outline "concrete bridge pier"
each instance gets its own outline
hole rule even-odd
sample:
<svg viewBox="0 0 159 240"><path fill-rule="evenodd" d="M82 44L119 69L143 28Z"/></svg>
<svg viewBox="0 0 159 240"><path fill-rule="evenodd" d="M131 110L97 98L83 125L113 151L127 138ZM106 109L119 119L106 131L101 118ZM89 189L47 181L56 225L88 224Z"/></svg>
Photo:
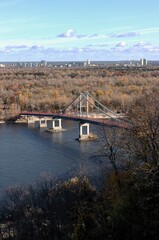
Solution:
<svg viewBox="0 0 159 240"><path fill-rule="evenodd" d="M56 132L64 131L65 129L62 128L62 126L61 119L55 118L56 119L52 119L52 126L49 130L49 131Z"/></svg>
<svg viewBox="0 0 159 240"><path fill-rule="evenodd" d="M53 119L52 122L52 128L55 130L61 130L62 128L61 119Z"/></svg>
<svg viewBox="0 0 159 240"><path fill-rule="evenodd" d="M32 119L28 118L27 120L27 124L34 124L36 122Z"/></svg>
<svg viewBox="0 0 159 240"><path fill-rule="evenodd" d="M79 125L79 140L87 139L90 133L89 132L89 123L83 123L85 124L81 123Z"/></svg>
<svg viewBox="0 0 159 240"><path fill-rule="evenodd" d="M39 126L40 128L44 127L45 129L47 126L47 120L45 118L41 118L39 121Z"/></svg>
<svg viewBox="0 0 159 240"><path fill-rule="evenodd" d="M90 133L90 124L88 123L79 123L79 139L78 139L79 141L88 140L95 140L97 139L97 135Z"/></svg>
<svg viewBox="0 0 159 240"><path fill-rule="evenodd" d="M27 124L35 124L36 121L39 121L39 118L32 116L27 116Z"/></svg>

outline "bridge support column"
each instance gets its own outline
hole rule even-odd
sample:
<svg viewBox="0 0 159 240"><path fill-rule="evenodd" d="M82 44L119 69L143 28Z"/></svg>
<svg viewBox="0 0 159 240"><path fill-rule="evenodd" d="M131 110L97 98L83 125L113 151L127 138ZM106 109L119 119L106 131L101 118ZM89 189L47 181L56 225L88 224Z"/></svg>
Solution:
<svg viewBox="0 0 159 240"><path fill-rule="evenodd" d="M27 120L27 124L34 124L36 122L32 119L28 118Z"/></svg>
<svg viewBox="0 0 159 240"><path fill-rule="evenodd" d="M39 121L39 127L42 128L40 127L45 127L46 129L47 125L47 120L45 118L41 118Z"/></svg>
<svg viewBox="0 0 159 240"><path fill-rule="evenodd" d="M56 119L56 118L52 120L52 128L50 130L54 132L57 132L65 130L62 128L61 119Z"/></svg>
<svg viewBox="0 0 159 240"><path fill-rule="evenodd" d="M27 124L35 124L35 120L36 122L37 120L38 119L33 116L30 116L28 117L27 118Z"/></svg>
<svg viewBox="0 0 159 240"><path fill-rule="evenodd" d="M62 129L61 120L62 119L53 119L52 125L53 124L52 126L54 130L61 130Z"/></svg>
<svg viewBox="0 0 159 240"><path fill-rule="evenodd" d="M90 124L88 123L80 123L79 126L79 139L78 139L79 141L86 140L95 140L97 139L97 135L90 133Z"/></svg>
<svg viewBox="0 0 159 240"><path fill-rule="evenodd" d="M81 138L85 138L88 137L89 133L89 123L87 123L81 124L80 122L79 126L80 130L79 128L80 133L79 137Z"/></svg>

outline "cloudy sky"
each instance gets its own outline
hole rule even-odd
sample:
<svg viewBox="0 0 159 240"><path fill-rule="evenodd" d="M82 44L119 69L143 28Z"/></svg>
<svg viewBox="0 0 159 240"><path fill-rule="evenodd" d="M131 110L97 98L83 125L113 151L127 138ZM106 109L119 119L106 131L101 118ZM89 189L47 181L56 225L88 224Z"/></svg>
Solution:
<svg viewBox="0 0 159 240"><path fill-rule="evenodd" d="M88 59L92 60L138 60L141 58L146 58L149 60L159 60L159 0L84 0L22 0L0 0L0 61L38 61L42 60L51 61L84 61Z"/></svg>

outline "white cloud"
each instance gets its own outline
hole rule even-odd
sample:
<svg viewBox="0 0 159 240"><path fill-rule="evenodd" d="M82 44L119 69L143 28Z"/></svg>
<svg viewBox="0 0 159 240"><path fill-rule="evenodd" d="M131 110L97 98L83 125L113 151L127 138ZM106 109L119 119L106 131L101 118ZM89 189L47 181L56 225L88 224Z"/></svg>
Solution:
<svg viewBox="0 0 159 240"><path fill-rule="evenodd" d="M123 48L128 44L124 41L123 41L119 43L114 47L119 48Z"/></svg>
<svg viewBox="0 0 159 240"><path fill-rule="evenodd" d="M71 39L68 37L63 38L43 39L35 41L19 39L11 40L1 43L1 50L0 61L5 61L5 59L9 59L9 61L38 61L42 59L45 59L49 61L76 60L82 60L89 59L100 60L131 59L138 59L144 57L151 59L158 59L159 47L148 42L141 41L137 42L132 41L132 39L129 41L125 41L117 42L117 39L110 39L113 40L109 43L106 39L99 38L100 35L96 36L88 35L86 36L92 36L92 39L83 36L82 34L83 39L81 42L77 37L72 37Z"/></svg>
<svg viewBox="0 0 159 240"><path fill-rule="evenodd" d="M32 50L40 50L44 49L44 47L40 45L37 44L32 46L29 48Z"/></svg>
<svg viewBox="0 0 159 240"><path fill-rule="evenodd" d="M149 51L151 49L156 49L156 47L149 43L142 41L140 42L139 42L133 45L133 48L139 50L144 50L147 51L145 50Z"/></svg>
<svg viewBox="0 0 159 240"><path fill-rule="evenodd" d="M20 49L25 49L29 47L26 45L7 45L5 48L5 50L17 50L15 49L19 50Z"/></svg>
<svg viewBox="0 0 159 240"><path fill-rule="evenodd" d="M121 38L134 37L139 36L142 34L138 31L133 31L135 32L127 32L116 34L112 34L111 37L116 38Z"/></svg>
<svg viewBox="0 0 159 240"><path fill-rule="evenodd" d="M85 46L87 47L108 47L109 45L104 43L100 43L98 44L89 44Z"/></svg>
<svg viewBox="0 0 159 240"><path fill-rule="evenodd" d="M71 38L75 36L75 30L71 29L70 29L65 32L58 35L57 37L66 38Z"/></svg>
<svg viewBox="0 0 159 240"><path fill-rule="evenodd" d="M57 35L58 38L69 38L84 39L95 39L102 38L106 38L107 35L105 34L96 34L98 33L90 34L76 34L76 31L72 29L70 29L65 32Z"/></svg>

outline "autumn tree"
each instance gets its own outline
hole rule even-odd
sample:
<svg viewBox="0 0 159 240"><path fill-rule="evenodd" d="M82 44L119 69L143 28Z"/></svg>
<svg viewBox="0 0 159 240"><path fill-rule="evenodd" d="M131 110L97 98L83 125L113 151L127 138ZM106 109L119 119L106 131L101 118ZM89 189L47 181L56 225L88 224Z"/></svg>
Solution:
<svg viewBox="0 0 159 240"><path fill-rule="evenodd" d="M130 113L129 111L129 116L133 124L133 126L130 132L131 145L131 149L138 162L140 161L144 162L151 167L154 166L158 166L159 164L159 102L158 95L157 93L155 94L145 95L141 98L137 99L131 108Z"/></svg>

